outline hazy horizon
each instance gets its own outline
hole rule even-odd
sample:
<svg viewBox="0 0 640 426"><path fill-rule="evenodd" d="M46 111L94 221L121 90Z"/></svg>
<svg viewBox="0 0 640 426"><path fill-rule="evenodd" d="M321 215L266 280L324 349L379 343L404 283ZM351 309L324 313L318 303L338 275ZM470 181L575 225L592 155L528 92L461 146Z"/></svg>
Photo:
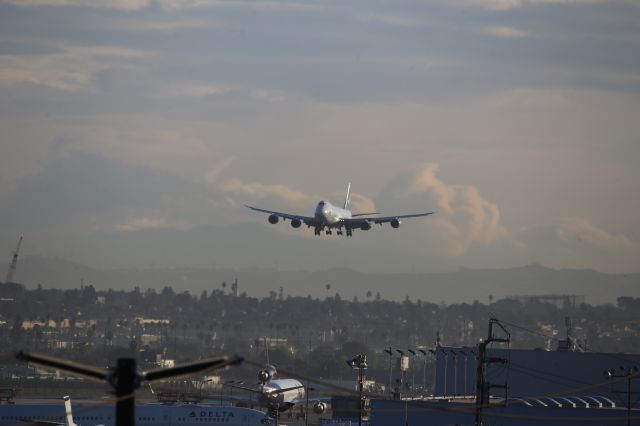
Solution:
<svg viewBox="0 0 640 426"><path fill-rule="evenodd" d="M640 240L637 213L640 209L640 54L640 3L628 0L455 0L376 2L365 1L239 0L6 0L0 6L0 263L8 263L19 236L25 234L22 256L54 256L101 268L142 268L170 266L274 267L286 270L321 270L346 267L363 272L443 272L466 268L505 269L534 263L557 269L589 269L616 274L639 272ZM370 232L355 231L353 238L313 236L313 230L268 225L265 216L245 209L244 204L310 216L320 198L341 204L348 181L352 184L353 210L397 214L418 211L438 211L430 217L405 221L398 230L374 227Z"/></svg>

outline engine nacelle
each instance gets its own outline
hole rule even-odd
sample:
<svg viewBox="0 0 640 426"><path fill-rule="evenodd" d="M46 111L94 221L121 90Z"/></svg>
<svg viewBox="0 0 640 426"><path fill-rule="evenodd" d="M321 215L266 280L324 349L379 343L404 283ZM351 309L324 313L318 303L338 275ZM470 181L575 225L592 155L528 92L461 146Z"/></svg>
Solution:
<svg viewBox="0 0 640 426"><path fill-rule="evenodd" d="M302 223L300 219L295 218L291 220L291 226L294 228L298 228L300 227Z"/></svg>
<svg viewBox="0 0 640 426"><path fill-rule="evenodd" d="M313 405L313 409L314 413L318 414L322 414L326 411L327 407L327 405L323 402L319 401L315 401Z"/></svg>
<svg viewBox="0 0 640 426"><path fill-rule="evenodd" d="M265 368L261 369L258 373L258 378L259 382L264 384L275 378L277 375L277 371L274 365L267 365Z"/></svg>
<svg viewBox="0 0 640 426"><path fill-rule="evenodd" d="M273 224L277 224L279 220L279 217L273 214L268 217L268 219L269 223Z"/></svg>
<svg viewBox="0 0 640 426"><path fill-rule="evenodd" d="M391 227L395 229L399 228L401 223L401 221L399 219L395 218L390 221L390 223Z"/></svg>
<svg viewBox="0 0 640 426"><path fill-rule="evenodd" d="M371 229L371 225L370 223L365 221L366 222L362 222L360 226L360 229L364 231L367 231Z"/></svg>

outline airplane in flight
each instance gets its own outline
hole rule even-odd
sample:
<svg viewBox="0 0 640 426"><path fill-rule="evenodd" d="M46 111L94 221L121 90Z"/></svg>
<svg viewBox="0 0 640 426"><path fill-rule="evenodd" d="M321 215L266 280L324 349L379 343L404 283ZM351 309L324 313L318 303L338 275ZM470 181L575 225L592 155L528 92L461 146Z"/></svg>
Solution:
<svg viewBox="0 0 640 426"><path fill-rule="evenodd" d="M349 182L343 208L336 206L327 201L322 200L317 205L313 216L304 216L274 211L267 210L248 205L244 205L252 210L268 214L268 221L272 224L277 224L281 218L283 221L290 220L292 228L299 228L304 223L308 228L313 227L315 235L320 235L324 229L327 235L331 235L334 228L337 234L342 236L345 232L347 237L351 237L353 230L358 229L365 231L371 230L372 224L380 224L389 223L392 228L398 228L401 223L401 219L427 216L435 212L429 212L379 217L377 212L353 214L350 209L350 184Z"/></svg>

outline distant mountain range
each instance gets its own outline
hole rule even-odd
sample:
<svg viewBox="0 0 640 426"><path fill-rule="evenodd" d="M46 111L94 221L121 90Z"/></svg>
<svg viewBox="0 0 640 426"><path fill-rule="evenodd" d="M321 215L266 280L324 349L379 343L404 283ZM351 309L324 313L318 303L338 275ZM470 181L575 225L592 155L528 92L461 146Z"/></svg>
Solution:
<svg viewBox="0 0 640 426"><path fill-rule="evenodd" d="M165 286L170 286L177 292L188 291L197 296L204 290L222 289L221 282L227 282L226 292L237 277L240 291L255 297L264 297L271 291L279 292L281 286L285 295L320 297L333 296L337 293L344 299L351 299L356 295L360 301L367 301L367 293L371 292L373 299L378 292L383 299L394 300L404 300L407 296L414 301L418 299L435 303L488 302L490 296L495 300L515 295L575 294L584 296L589 304L615 303L617 297L624 296L640 297L640 273L626 274L606 274L591 270L554 270L535 264L509 269L461 269L455 272L416 274L411 273L369 274L346 268L329 269L315 272L299 271L285 271L272 268L160 268L138 269L99 269L56 258L29 257L20 260L16 279L28 288L35 288L39 283L45 288L71 289L80 287L81 281L98 289L130 290L136 285L142 289L153 288L160 290ZM0 271L6 271L9 265L0 265Z"/></svg>

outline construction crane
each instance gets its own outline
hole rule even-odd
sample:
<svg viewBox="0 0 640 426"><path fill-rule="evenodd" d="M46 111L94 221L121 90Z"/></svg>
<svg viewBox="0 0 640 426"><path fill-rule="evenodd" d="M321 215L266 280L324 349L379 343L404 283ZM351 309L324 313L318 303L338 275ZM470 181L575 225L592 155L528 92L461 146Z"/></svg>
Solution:
<svg viewBox="0 0 640 426"><path fill-rule="evenodd" d="M21 245L23 238L23 236L21 235L18 242L16 249L12 253L12 260L9 267L6 278L5 282L8 283L14 282L13 281L17 267L18 256Z"/></svg>

